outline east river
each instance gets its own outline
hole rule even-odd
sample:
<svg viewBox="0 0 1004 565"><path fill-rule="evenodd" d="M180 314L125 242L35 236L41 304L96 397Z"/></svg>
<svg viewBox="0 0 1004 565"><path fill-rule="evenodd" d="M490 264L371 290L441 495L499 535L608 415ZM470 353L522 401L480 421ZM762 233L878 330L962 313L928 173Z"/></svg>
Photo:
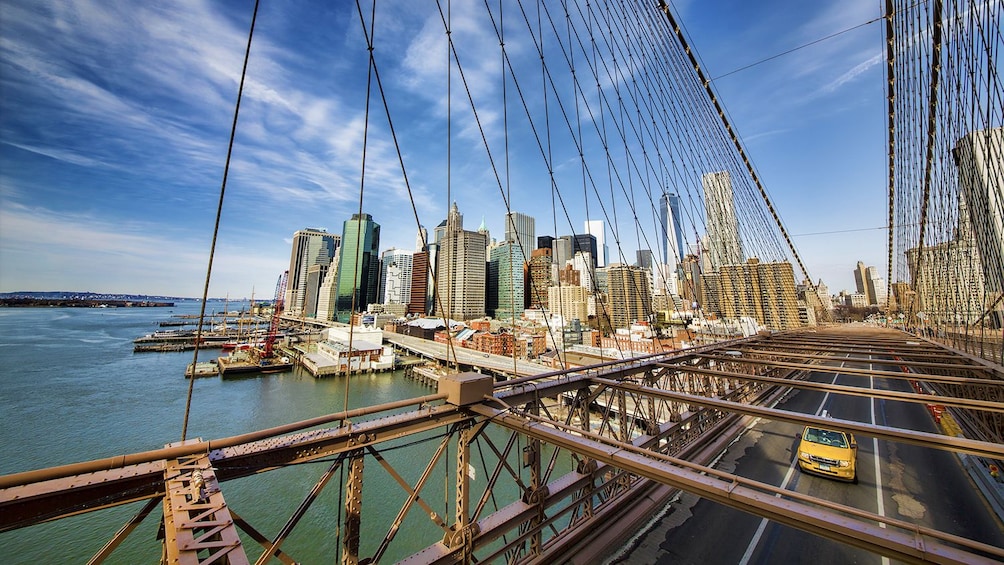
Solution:
<svg viewBox="0 0 1004 565"><path fill-rule="evenodd" d="M157 323L178 314L198 313L198 303L181 303L172 308L2 308L0 316L0 475L160 448L180 439L188 382L183 376L193 352L134 353L132 339L157 330ZM204 378L196 379L187 438L221 438L353 408L430 394L435 391L392 372L351 377L346 408L345 378L318 379L298 371L236 379ZM136 503L0 534L0 552L5 563L86 563L143 504ZM228 505L268 537L275 534L331 463L320 462L286 468L221 484ZM303 563L332 563L336 558L340 490L335 477L282 548ZM367 465L364 504L364 549L381 540L385 532L367 528L367 519L384 524L396 514L406 495L372 459ZM157 510L112 555L107 563L156 563L160 557L160 544L155 540L160 514ZM394 562L437 539L436 528L420 510L412 513L382 561ZM386 457L410 475L419 473L439 442L434 440L388 453ZM450 516L443 489L450 481L443 463L423 495L441 515ZM252 562L261 553L260 546L244 541ZM219 350L200 351L200 361L216 358ZM223 302L211 303L206 312L224 310Z"/></svg>

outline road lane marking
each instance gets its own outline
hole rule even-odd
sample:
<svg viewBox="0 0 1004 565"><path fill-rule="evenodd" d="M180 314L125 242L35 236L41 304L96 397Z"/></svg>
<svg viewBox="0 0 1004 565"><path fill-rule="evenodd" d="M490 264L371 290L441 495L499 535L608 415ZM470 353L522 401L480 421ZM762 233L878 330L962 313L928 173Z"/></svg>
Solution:
<svg viewBox="0 0 1004 565"><path fill-rule="evenodd" d="M739 563L741 565L748 565L756 549L769 521L768 519L762 518L760 523ZM798 453L794 453L794 457L782 482L780 488L786 490L791 479L794 475L795 468L798 464ZM830 392L826 392L814 415L819 417L830 396ZM840 373L836 372L830 384L834 385ZM841 362L839 368L843 368L844 362ZM782 494L779 493L774 496L780 498Z"/></svg>
<svg viewBox="0 0 1004 565"><path fill-rule="evenodd" d="M879 454L879 447L877 438L873 436L872 441L877 503L877 513L881 516L885 517L884 508L884 496L882 484L881 465ZM871 424L877 425L876 418L875 398L871 397ZM888 557L882 556L881 561L882 565L889 565L890 561ZM874 376L870 374L869 378L870 384L870 388L874 390ZM880 528L886 528L885 522L879 522ZM873 371L873 364L869 363L869 371ZM869 359L871 358L871 354L869 354Z"/></svg>

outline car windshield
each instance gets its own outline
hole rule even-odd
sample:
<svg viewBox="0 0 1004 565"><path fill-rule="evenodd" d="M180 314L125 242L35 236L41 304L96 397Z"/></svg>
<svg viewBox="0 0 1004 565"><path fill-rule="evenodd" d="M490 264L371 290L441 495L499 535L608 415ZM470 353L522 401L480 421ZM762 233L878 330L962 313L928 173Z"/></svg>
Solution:
<svg viewBox="0 0 1004 565"><path fill-rule="evenodd" d="M842 432L815 428L806 428L803 438L807 441L824 445L841 448L848 448L846 437Z"/></svg>

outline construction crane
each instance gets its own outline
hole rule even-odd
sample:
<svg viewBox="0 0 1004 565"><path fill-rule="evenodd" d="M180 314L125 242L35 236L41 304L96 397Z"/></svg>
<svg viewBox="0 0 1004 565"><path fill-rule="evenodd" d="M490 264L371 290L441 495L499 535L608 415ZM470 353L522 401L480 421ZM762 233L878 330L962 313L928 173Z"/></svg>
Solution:
<svg viewBox="0 0 1004 565"><path fill-rule="evenodd" d="M287 283L288 271L285 271L279 276L276 288L273 305L273 312L267 337L265 341L262 357L266 359L273 357L274 345L279 327L280 318L283 308L285 288Z"/></svg>

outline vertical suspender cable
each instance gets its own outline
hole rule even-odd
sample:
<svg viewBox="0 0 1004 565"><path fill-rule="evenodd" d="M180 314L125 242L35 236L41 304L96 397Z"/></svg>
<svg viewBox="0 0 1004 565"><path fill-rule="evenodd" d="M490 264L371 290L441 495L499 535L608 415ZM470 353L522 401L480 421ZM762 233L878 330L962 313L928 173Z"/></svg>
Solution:
<svg viewBox="0 0 1004 565"><path fill-rule="evenodd" d="M259 3L259 0L255 0L254 8L245 53L240 83L233 117L224 170L219 196L209 258L203 292L198 326L196 334L195 349L193 356L192 374L188 386L181 441L186 439L195 379L195 366L197 362L203 327L206 303L211 276L213 261L222 211L226 186L238 120L240 106L246 75L250 51Z"/></svg>

